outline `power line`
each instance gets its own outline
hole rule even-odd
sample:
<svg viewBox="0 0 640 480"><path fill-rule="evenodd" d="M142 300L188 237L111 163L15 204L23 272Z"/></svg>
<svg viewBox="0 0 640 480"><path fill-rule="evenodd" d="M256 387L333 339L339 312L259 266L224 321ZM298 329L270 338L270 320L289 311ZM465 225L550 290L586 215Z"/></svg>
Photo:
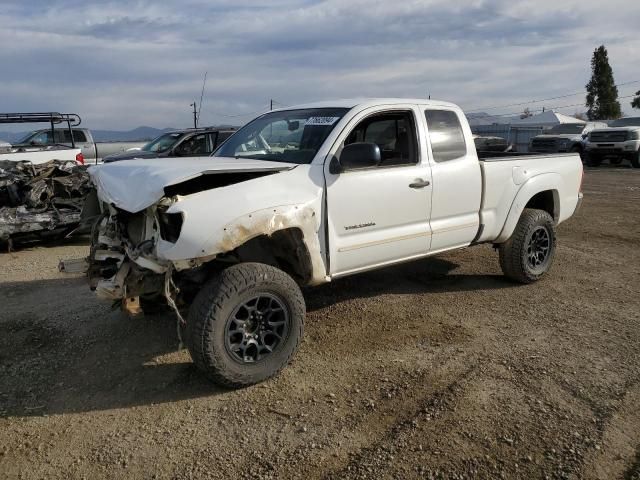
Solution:
<svg viewBox="0 0 640 480"><path fill-rule="evenodd" d="M587 93L584 90L579 92L552 97L544 99L534 100L529 101L498 106L492 106L470 110L465 111L468 113L472 113L501 108L506 108L518 106L528 105L534 103L539 103L544 101L548 101L565 98L566 98ZM625 82L615 85L615 87L619 87L636 83L640 83L640 80L632 80L634 81Z"/></svg>
<svg viewBox="0 0 640 480"><path fill-rule="evenodd" d="M203 97L206 83L207 76L208 72L205 72L203 81L203 85L202 87L200 100L197 118L197 122L199 122L202 108Z"/></svg>
<svg viewBox="0 0 640 480"><path fill-rule="evenodd" d="M529 113L541 113L545 111L550 111L580 106L585 106L585 103L577 103L579 104L563 105L564 106L545 107L538 109L529 109ZM497 114L493 114L489 116L494 117L512 116L519 115L523 113L522 111L518 112L507 113ZM619 97L618 96L618 100L635 97L635 94L628 95ZM612 104L617 102L608 102L603 104ZM467 113L472 113L471 111Z"/></svg>
<svg viewBox="0 0 640 480"><path fill-rule="evenodd" d="M259 113L263 113L268 110L268 106L263 109L257 110L256 111L239 114L228 114L216 112L211 114L218 116L229 118L235 118L244 117L257 114Z"/></svg>

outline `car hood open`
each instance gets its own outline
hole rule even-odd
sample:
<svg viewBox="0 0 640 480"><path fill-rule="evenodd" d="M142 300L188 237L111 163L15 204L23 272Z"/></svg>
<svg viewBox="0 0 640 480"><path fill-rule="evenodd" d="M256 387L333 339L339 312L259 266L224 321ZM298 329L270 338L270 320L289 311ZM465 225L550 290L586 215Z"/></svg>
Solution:
<svg viewBox="0 0 640 480"><path fill-rule="evenodd" d="M100 199L121 209L134 213L149 207L166 195L165 187L174 187L201 177L210 175L233 174L224 184L228 185L260 176L260 173L268 174L294 168L295 164L241 158L215 157L193 157L187 159L163 158L121 162L116 162L90 167L89 172ZM207 187L205 183L199 191L217 187L215 185ZM191 188L190 193L197 191ZM218 181L218 187L223 185ZM175 192L180 189L172 188Z"/></svg>

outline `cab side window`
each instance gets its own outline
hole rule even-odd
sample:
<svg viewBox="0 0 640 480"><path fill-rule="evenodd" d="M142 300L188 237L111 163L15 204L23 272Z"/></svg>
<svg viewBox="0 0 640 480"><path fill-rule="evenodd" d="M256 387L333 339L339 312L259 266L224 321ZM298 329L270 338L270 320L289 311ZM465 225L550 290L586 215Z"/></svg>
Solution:
<svg viewBox="0 0 640 480"><path fill-rule="evenodd" d="M434 161L439 162L443 162L460 158L466 155L467 149L461 124L456 113L448 110L426 110L425 114Z"/></svg>
<svg viewBox="0 0 640 480"><path fill-rule="evenodd" d="M370 116L363 120L354 128L345 141L344 146L357 142L376 143L380 149L382 160L379 167L402 165L418 164L416 132L413 114L409 111L402 112L388 112Z"/></svg>
<svg viewBox="0 0 640 480"><path fill-rule="evenodd" d="M71 143L71 132L66 129L56 129L54 133L55 133L55 139L56 143ZM78 130L73 130L73 137L75 142L85 143L87 141L86 137L82 131Z"/></svg>
<svg viewBox="0 0 640 480"><path fill-rule="evenodd" d="M85 143L87 140L86 136L84 132L80 130L73 130L73 137L75 142Z"/></svg>
<svg viewBox="0 0 640 480"><path fill-rule="evenodd" d="M207 134L198 134L200 135L195 135L190 138L185 140L177 149L177 153L180 155L189 156L206 155L208 150L207 143Z"/></svg>

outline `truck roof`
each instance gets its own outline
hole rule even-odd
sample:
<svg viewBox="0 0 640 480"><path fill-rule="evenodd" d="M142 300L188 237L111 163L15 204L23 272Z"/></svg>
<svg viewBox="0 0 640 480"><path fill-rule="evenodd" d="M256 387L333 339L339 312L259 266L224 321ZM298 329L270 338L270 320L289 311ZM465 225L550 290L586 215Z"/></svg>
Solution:
<svg viewBox="0 0 640 480"><path fill-rule="evenodd" d="M274 110L281 111L296 109L311 108L352 108L357 106L365 108L382 105L413 104L417 104L437 107L460 108L453 103L435 100L416 98L353 98L351 99L343 99L322 101L285 107Z"/></svg>

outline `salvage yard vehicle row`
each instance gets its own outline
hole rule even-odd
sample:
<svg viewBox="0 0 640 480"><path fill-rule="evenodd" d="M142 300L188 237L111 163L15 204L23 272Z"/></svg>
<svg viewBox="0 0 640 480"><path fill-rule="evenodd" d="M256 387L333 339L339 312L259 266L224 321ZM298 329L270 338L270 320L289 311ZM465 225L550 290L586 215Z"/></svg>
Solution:
<svg viewBox="0 0 640 480"><path fill-rule="evenodd" d="M523 284L536 281L549 270L555 251L555 227L575 213L581 198L582 166L579 155L503 156L479 160L467 120L459 107L449 103L416 99L378 99L328 102L274 111L260 116L231 136L213 157L186 159L175 165L159 160L114 163L90 169L101 207L89 259L89 282L101 297L122 302L123 308L133 313L159 302L166 302L175 310L196 365L215 381L234 387L257 383L277 373L292 357L302 337L305 308L300 286L321 284L336 278L479 243L492 243L498 247L501 267L508 277Z"/></svg>

